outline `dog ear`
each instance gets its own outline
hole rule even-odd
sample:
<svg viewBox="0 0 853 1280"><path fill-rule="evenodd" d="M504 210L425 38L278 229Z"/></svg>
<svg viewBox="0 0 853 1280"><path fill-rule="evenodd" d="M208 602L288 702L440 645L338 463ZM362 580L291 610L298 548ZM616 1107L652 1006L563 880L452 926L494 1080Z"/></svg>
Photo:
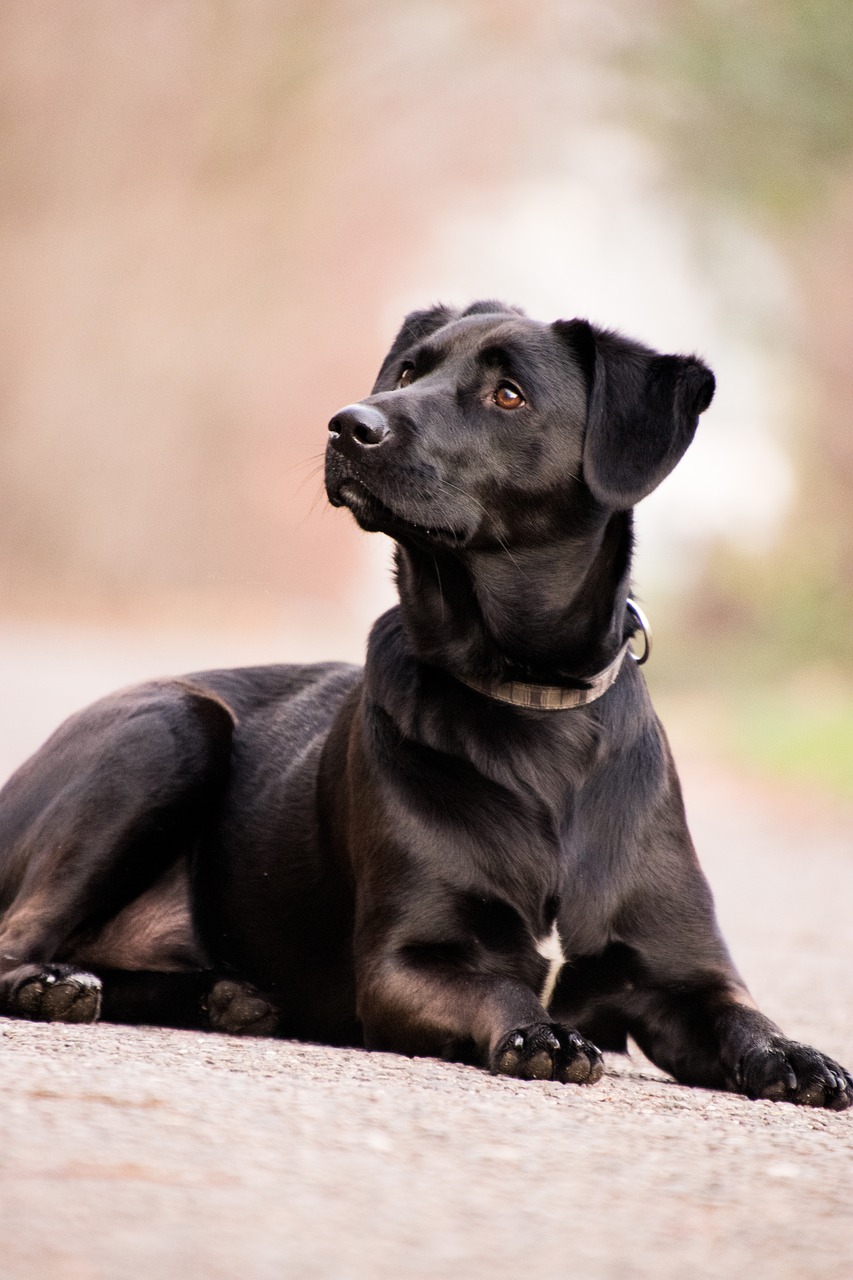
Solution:
<svg viewBox="0 0 853 1280"><path fill-rule="evenodd" d="M569 344L584 371L588 393L583 465L585 482L599 502L615 510L627 510L653 491L677 464L694 437L699 415L710 405L715 389L714 374L696 357L660 354L611 331L599 330L583 319L569 322L559 321L554 327Z"/></svg>
<svg viewBox="0 0 853 1280"><path fill-rule="evenodd" d="M403 353L416 343L429 336L460 315L458 310L439 304L431 308L412 312L407 315L392 345L381 366L374 388L375 392L387 371L396 365Z"/></svg>

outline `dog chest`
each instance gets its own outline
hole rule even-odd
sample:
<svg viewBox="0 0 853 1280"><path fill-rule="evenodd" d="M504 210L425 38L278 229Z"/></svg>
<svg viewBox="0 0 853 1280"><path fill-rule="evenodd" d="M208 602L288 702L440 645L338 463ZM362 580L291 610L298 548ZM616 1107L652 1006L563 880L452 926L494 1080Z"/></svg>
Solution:
<svg viewBox="0 0 853 1280"><path fill-rule="evenodd" d="M547 1011L550 1004L559 974L566 961L566 957L563 949L556 919L552 925L550 932L539 939L536 943L536 951L548 964L548 968L544 978L540 992L540 1002Z"/></svg>

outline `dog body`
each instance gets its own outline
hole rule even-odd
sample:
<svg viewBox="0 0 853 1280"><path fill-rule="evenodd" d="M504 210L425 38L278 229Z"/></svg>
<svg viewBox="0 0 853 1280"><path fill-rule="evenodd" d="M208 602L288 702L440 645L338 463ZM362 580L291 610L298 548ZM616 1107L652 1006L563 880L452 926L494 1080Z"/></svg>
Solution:
<svg viewBox="0 0 853 1280"><path fill-rule="evenodd" d="M368 399L343 410L331 421L325 484L332 504L347 506L362 526L395 538L400 602L372 628L365 670L340 664L205 672L116 694L72 718L10 781L0 797L0 1011L29 1017L142 1021L269 1033L461 1060L519 1077L594 1082L602 1073L601 1049L623 1050L632 1035L652 1060L684 1082L841 1109L853 1103L853 1079L823 1054L790 1041L755 1008L716 928L712 899L693 850L670 751L627 643L636 626L628 601L633 508L680 460L713 393L713 377L699 360L657 353L580 321L539 324L497 303L478 303L463 314L439 307L407 317Z"/></svg>

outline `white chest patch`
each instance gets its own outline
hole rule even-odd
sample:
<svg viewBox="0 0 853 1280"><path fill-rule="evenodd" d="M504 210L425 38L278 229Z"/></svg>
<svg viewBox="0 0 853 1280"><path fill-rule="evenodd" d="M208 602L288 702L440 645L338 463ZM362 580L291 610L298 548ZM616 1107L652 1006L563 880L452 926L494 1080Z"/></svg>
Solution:
<svg viewBox="0 0 853 1280"><path fill-rule="evenodd" d="M541 1004L547 1010L551 1000L559 973L566 959L561 943L556 921L555 921L549 934L536 942L537 953L549 962L549 967L545 977L540 995Z"/></svg>

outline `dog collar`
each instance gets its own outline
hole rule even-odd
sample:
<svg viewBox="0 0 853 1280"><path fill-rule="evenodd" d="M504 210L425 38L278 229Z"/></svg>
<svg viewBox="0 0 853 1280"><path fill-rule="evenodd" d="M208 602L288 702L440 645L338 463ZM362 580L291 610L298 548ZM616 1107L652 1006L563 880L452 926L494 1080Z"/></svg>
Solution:
<svg viewBox="0 0 853 1280"><path fill-rule="evenodd" d="M650 654L652 642L650 625L643 612L630 597L625 604L644 636L644 651L637 655L630 648L630 638L626 641L610 664L587 681L587 687L582 689L542 685L518 681L482 681L460 677L463 683L494 700L525 708L547 711L572 709L590 704L607 692L618 676L627 653L639 665L645 664Z"/></svg>

